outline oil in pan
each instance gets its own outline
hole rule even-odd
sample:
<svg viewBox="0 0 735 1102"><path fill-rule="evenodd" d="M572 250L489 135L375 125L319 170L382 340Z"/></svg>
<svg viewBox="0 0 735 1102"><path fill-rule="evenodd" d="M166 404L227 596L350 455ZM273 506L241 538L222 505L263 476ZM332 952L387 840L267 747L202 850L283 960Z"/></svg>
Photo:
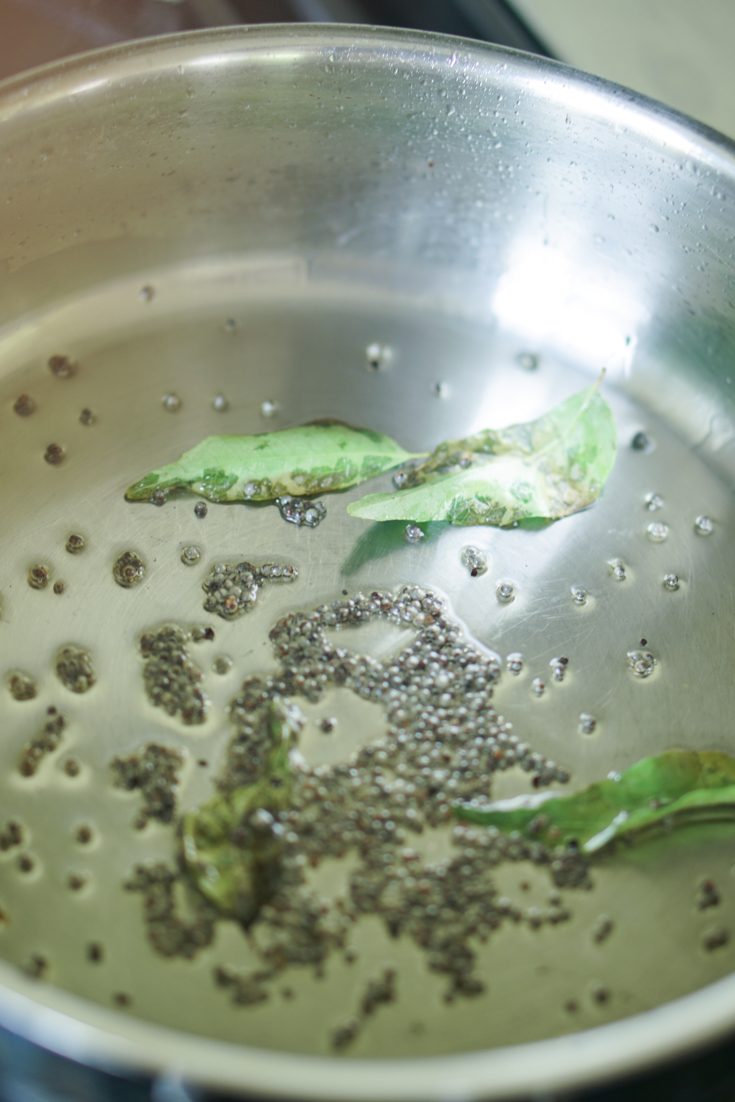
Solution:
<svg viewBox="0 0 735 1102"><path fill-rule="evenodd" d="M723 825L700 825L626 849L588 869L574 862L558 876L517 839L507 842L453 818L452 800L481 791L496 798L530 791L532 778L554 789L575 789L670 747L726 749L730 642L722 609L730 591L731 489L656 417L606 386L621 441L616 465L595 507L544 529L395 529L389 540L345 510L364 490L320 496L320 505L218 505L183 496L160 507L125 502L125 487L212 434L269 431L328 417L388 433L413 453L479 429L532 419L591 380L576 368L527 348L518 338L407 302L339 287L308 289L298 268L279 262L279 271L228 298L211 268L165 271L96 291L13 335L16 368L2 378L0 645L3 789L0 831L0 954L43 981L169 1027L272 1049L352 1056L436 1055L543 1038L625 1017L693 990L732 971L731 831ZM221 914L181 870L188 812L253 774L263 692L278 700L278 721L298 727L302 786L280 822L285 878L250 915ZM420 723L400 725L400 693L427 700ZM467 692L483 697L474 735L465 739ZM389 474L369 488L390 489Z"/></svg>

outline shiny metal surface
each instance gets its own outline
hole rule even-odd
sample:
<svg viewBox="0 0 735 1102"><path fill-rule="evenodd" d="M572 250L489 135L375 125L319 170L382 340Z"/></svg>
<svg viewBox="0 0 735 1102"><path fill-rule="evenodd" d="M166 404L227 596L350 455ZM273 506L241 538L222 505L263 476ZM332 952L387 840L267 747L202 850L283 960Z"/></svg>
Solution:
<svg viewBox="0 0 735 1102"><path fill-rule="evenodd" d="M274 1004L270 1020L234 1018L207 978L216 955L181 967L145 953L138 903L119 888L134 859L171 856L170 830L130 834L133 803L110 791L106 770L112 753L134 749L156 729L217 760L228 734L220 723L187 738L144 710L133 653L135 638L150 623L201 616L199 588L177 556L195 538L207 557L286 555L301 568L303 588L269 594L240 633L227 624L218 636L237 659L237 676L264 667L263 637L282 609L310 606L350 589L415 582L441 588L472 636L501 653L524 652L526 672L500 684L497 704L535 748L569 765L577 786L674 744L732 749L730 680L733 540L732 257L735 163L729 143L661 108L560 66L454 39L333 27L206 33L90 55L5 84L0 104L2 487L0 661L39 673L43 707L56 701L48 660L73 629L100 659L100 694L75 704L72 748L85 766L76 787L55 765L40 776L32 801L11 772L30 724L22 705L2 699L4 806L28 824L38 871L26 881L4 860L1 901L13 920L1 934L1 1022L78 1060L175 1072L198 1082L276 1095L322 1098L501 1098L589 1083L648 1064L723 1033L735 1024L732 947L707 958L698 946L705 920L691 904L698 877L713 876L723 889L725 917L735 914L728 832L700 828L672 844L658 843L596 873L596 889L567 899L576 917L565 929L501 934L488 948L489 996L480 1004L442 1008L420 968L353 1061L314 1056L314 1020L329 1014L333 990L305 980L295 1012ZM542 532L450 531L422 546L371 557L364 525L344 514L344 498L328 500L329 520L315 533L291 529L270 510L255 523L244 509L213 508L195 533L191 501L130 510L120 495L131 480L212 431L255 431L329 415L389 432L411 450L482 427L535 416L604 368L620 431L619 461L598 507ZM133 540L153 567L135 605L109 583L109 562ZM70 592L39 606L23 577L40 557L66 578ZM569 681L537 702L529 687L555 654L570 655ZM661 665L645 684L631 681L624 653L646 636ZM111 948L108 970L93 975L81 965L82 946L101 929ZM491 570L474 582L459 570L459 552L470 541L490 552ZM41 947L51 959L50 984L33 984L14 969ZM573 1034L562 1003L606 983L614 996L603 1010L585 995ZM47 357L62 350L80 361L79 377L62 384L44 369ZM99 846L80 857L68 840L81 817L99 824ZM588 932L600 911L614 909L618 932L601 954ZM65 560L62 540L77 526L90 536L88 558ZM368 371L364 349L376 340L393 350L386 372ZM70 901L60 885L83 862L91 889ZM128 1017L99 1004L130 985L136 1001ZM69 462L57 470L41 460L52 436L68 448ZM11 411L20 390L32 392L39 412L26 422ZM424 1037L409 1032L411 998L427 1004ZM501 608L493 592L502 577L519 587L514 604ZM230 961L243 951L233 929L214 947ZM653 545L645 533L652 518L670 524L669 540ZM600 726L593 739L577 733L580 712L595 712ZM162 410L159 396L174 388L184 401L175 416ZM192 804L207 791L188 771L182 798ZM629 568L625 584L612 582L607 561L620 556ZM682 576L680 592L664 594L660 579L671 569ZM693 533L700 512L716 520L712 538ZM590 590L588 605L576 609L569 590L578 583ZM518 869L499 869L498 880L517 893ZM100 413L97 426L78 425L82 404ZM627 444L643 428L654 446L637 452ZM259 411L265 399L278 404L278 416L265 425ZM666 509L649 515L643 499L660 492ZM231 398L227 415L210 409L218 390ZM227 684L211 689L222 706L234 690ZM380 945L365 948L367 960L385 959ZM347 1001L352 980L335 981Z"/></svg>

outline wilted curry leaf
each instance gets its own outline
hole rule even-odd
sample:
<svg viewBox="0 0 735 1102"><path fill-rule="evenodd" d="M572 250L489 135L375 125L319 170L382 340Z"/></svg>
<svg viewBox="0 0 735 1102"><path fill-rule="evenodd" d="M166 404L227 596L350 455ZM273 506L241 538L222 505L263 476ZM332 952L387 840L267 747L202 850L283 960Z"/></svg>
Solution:
<svg viewBox="0 0 735 1102"><path fill-rule="evenodd" d="M528 837L554 845L563 845L575 840L584 852L594 853L618 838L630 838L657 826L669 828L694 822L735 819L735 758L720 752L700 752L672 750L640 761L613 779L606 779L568 797L548 792L501 801L483 808L470 805L457 806L454 813L460 818L507 832L518 831Z"/></svg>
<svg viewBox="0 0 735 1102"><path fill-rule="evenodd" d="M447 520L454 524L508 526L528 518L560 519L593 504L613 465L616 451L616 430L613 412L598 391L599 382L568 398L536 421L514 425L498 431L489 429L462 440L441 443L424 463L402 476L402 488L396 492L369 495L347 506L351 515L376 521L401 520L420 522Z"/></svg>
<svg viewBox="0 0 735 1102"><path fill-rule="evenodd" d="M126 491L128 501L163 501L171 491L187 491L216 502L241 501L270 501L283 494L308 495L347 488L384 472L412 457L392 439L382 434L333 422L324 422L268 433L242 436L226 435L209 437L183 455L175 462L150 473Z"/></svg>
<svg viewBox="0 0 735 1102"><path fill-rule="evenodd" d="M301 726L301 717L295 708L271 701L265 717L271 744L261 777L253 783L216 796L184 816L182 834L183 858L186 871L200 892L225 915L238 919L245 926L250 924L275 888L280 870L281 828L276 818L278 812L291 806L293 775L288 755Z"/></svg>

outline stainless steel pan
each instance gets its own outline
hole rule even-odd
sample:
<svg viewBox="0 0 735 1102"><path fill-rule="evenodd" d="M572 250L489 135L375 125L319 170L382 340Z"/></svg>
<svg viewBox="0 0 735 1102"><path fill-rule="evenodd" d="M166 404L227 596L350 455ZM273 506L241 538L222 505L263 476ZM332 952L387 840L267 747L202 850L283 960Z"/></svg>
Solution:
<svg viewBox="0 0 735 1102"><path fill-rule="evenodd" d="M351 1056L333 1058L314 1034L336 1014L334 987L305 979L293 1011L278 1002L265 1014L232 1008L210 982L212 955L193 964L157 960L145 943L139 900L121 889L134 861L171 858L171 828L132 832L133 802L110 787L109 760L162 733L210 763L186 773L181 799L190 804L206 796L227 739L213 720L201 736L161 726L142 701L134 652L140 631L170 617L201 619L201 593L179 558L182 546L197 541L205 557L289 555L302 571L303 587L269 597L240 635L222 630L239 675L262 667L265 632L279 613L354 589L415 582L442 590L471 635L502 654L524 652L524 674L502 679L497 704L533 746L567 766L577 786L672 745L732 749L732 549L735 158L726 139L630 92L537 58L454 39L376 29L283 27L196 33L86 55L6 82L0 96L0 262L1 669L23 668L39 680L36 702L0 698L3 814L23 822L24 843L1 857L0 1023L28 1038L90 1065L174 1074L194 1083L281 1097L427 1099L502 1098L587 1085L657 1063L726 1034L735 1024L732 944L708 954L702 946L713 923L728 932L735 918L729 830L703 828L649 844L598 870L591 893L566 893L573 919L562 929L502 931L487 947L488 996L447 1009L417 963L407 966L402 998ZM184 500L160 510L125 506L124 486L211 432L250 432L330 416L389 432L414 451L477 428L532 417L604 369L620 432L620 459L595 509L541 532L455 532L375 558L336 498L324 525L313 534L290 529L274 513L212 507L205 526ZM69 739L29 787L17 778L17 754L51 705L70 713ZM88 699L66 697L49 671L56 648L72 640L92 648L100 683ZM134 599L111 582L110 563L132 544L150 568ZM566 684L536 700L529 686L559 653L571 659ZM636 683L624 657L644 636L659 660L654 677ZM468 541L490 554L488 575L470 582L458 560ZM694 898L702 877L714 878L723 900L716 915L699 911ZM67 585L61 595L29 588L26 572L39 563ZM615 933L600 947L589 934L602 911L615 917ZM68 355L79 371L65 380L46 366L51 355ZM237 958L240 934L231 928L216 945L221 958ZM524 893L516 867L497 870L503 891ZM212 700L223 708L238 682L213 679ZM517 586L512 605L498 603L494 587L503 578ZM88 540L84 557L63 551L71 531ZM651 542L647 525L660 519L670 527L666 541ZM594 738L578 732L582 712L598 719ZM21 392L37 405L29 418L13 411ZM98 939L106 949L100 968L84 953ZM529 873L529 903L550 886ZM24 974L40 956L47 965L40 983ZM52 442L65 450L59 465L43 461ZM608 563L621 558L628 574L619 586ZM661 585L667 571L682 579L674 594ZM713 520L711 536L694 529L700 514ZM576 584L590 593L583 609L571 599ZM364 951L368 964L386 957L383 945ZM665 502L653 517L645 502L652 492ZM92 824L94 845L77 840L83 824Z"/></svg>

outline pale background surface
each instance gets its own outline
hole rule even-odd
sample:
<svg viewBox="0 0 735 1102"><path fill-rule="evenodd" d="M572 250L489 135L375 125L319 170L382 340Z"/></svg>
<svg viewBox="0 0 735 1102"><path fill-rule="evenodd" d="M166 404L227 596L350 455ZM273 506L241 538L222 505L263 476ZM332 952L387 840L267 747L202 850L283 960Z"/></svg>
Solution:
<svg viewBox="0 0 735 1102"><path fill-rule="evenodd" d="M680 110L735 138L735 0L594 0L513 0L513 7L542 38L556 57L578 67L642 92Z"/></svg>

